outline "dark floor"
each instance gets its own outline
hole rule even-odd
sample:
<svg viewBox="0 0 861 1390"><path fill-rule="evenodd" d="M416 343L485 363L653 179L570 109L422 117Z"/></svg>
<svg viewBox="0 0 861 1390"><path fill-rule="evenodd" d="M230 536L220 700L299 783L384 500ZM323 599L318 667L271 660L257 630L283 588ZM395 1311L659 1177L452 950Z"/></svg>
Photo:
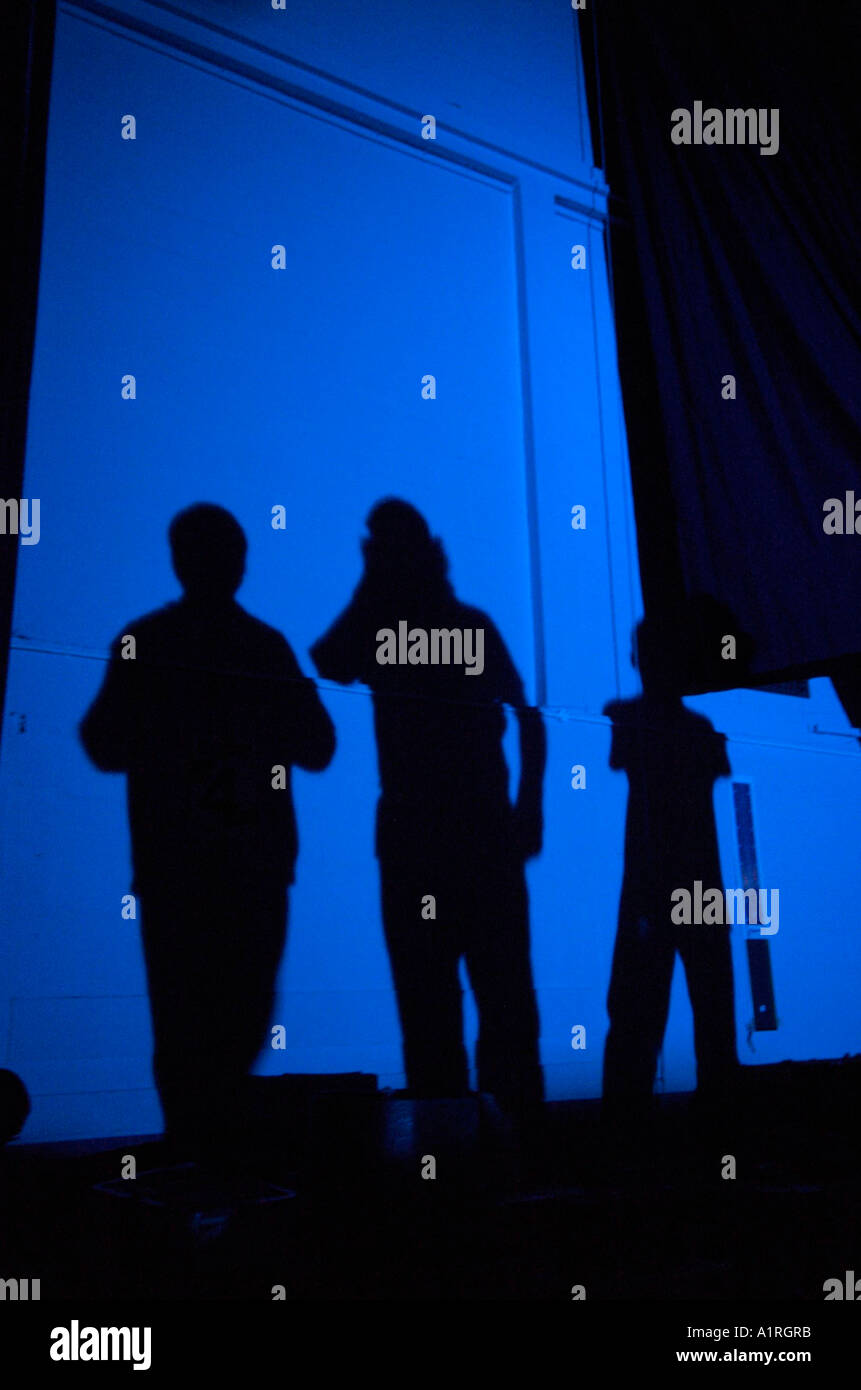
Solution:
<svg viewBox="0 0 861 1390"><path fill-rule="evenodd" d="M418 1103L360 1094L327 1097L322 1107L305 1102L276 1135L249 1137L227 1158L204 1160L151 1139L8 1148L3 1158L2 1273L41 1278L41 1298L271 1299L277 1285L288 1299L571 1299L573 1286L582 1285L588 1300L785 1299L823 1302L823 1282L861 1265L861 1158L857 1117L861 1060L747 1068L728 1118L704 1117L691 1096L664 1098L653 1126L636 1134L608 1134L597 1102L550 1103L518 1139L501 1130L493 1111L475 1101ZM136 1158L136 1181L121 1179L123 1154ZM437 1177L421 1178L428 1154L436 1157ZM721 1177L732 1154L737 1177Z"/></svg>

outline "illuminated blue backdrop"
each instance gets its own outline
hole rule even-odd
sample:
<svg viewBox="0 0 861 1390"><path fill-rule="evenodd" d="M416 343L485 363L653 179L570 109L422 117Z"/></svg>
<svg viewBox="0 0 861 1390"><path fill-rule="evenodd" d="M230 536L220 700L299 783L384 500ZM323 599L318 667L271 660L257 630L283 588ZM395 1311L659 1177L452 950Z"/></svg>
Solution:
<svg viewBox="0 0 861 1390"><path fill-rule="evenodd" d="M626 780L608 769L607 701L637 694L629 637L641 610L636 548L603 236L607 191L591 160L575 18L565 0L449 0L429 6L294 0L284 12L259 4L129 2L120 7L62 3L58 13L48 149L44 241L24 494L41 500L40 543L20 549L0 791L4 891L0 1011L3 1064L21 1073L35 1101L24 1139L155 1131L160 1125L138 925L119 915L131 879L123 778L97 773L77 743L76 726L102 680L109 642L128 622L177 595L165 537L170 517L192 501L215 500L235 513L250 540L244 607L285 633L308 674L308 649L345 603L360 573L359 538L370 506L392 492L416 504L445 544L457 595L492 615L548 728L544 853L528 867L534 963L548 1098L599 1095L609 973L621 879ZM781 889L780 931L771 944L779 1028L745 1043L751 1003L742 927L733 931L740 1060L751 1063L857 1051L861 946L855 924L860 872L845 808L857 794L859 754L829 682L818 680L808 700L745 690L689 702L727 735L733 778L752 783L761 883ZM294 775L301 846L275 1017L287 1027L287 1051L263 1054L259 1071L377 1071L382 1085L403 1084L399 1030L380 921L373 829L377 776L369 692L320 684L339 742L329 771ZM677 969L660 1084L681 1090L694 1084L690 1010ZM740 883L730 783L720 782L715 796L724 880ZM573 505L586 506L586 530L571 529ZM437 119L436 140L422 140L422 115ZM586 789L571 789L572 765L586 767ZM136 140L120 138L125 114L136 116ZM586 1026L586 1049L571 1049L574 1025ZM121 398L123 375L135 375L136 399ZM272 269L272 246L285 246L285 270ZM275 505L286 507L286 530L270 526ZM425 375L436 377L436 399L421 398ZM572 246L585 247L585 269L572 268ZM516 740L506 744L516 776Z"/></svg>

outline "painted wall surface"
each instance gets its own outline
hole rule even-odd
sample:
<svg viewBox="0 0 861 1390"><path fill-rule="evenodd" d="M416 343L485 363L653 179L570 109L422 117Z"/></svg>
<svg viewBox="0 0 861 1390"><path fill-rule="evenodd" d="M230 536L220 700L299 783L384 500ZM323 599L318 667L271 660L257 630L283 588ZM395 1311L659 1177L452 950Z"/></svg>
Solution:
<svg viewBox="0 0 861 1390"><path fill-rule="evenodd" d="M165 535L175 512L198 499L219 502L238 517L250 541L242 605L285 633L308 674L308 648L345 604L360 573L359 541L370 506L389 493L413 502L444 542L457 595L493 617L548 728L544 851L529 867L533 957L548 1097L599 1095L608 983L622 870L626 778L609 770L606 701L637 694L629 637L641 605L602 225L606 189L590 164L574 16L562 0L374 6L299 0L286 12L226 1L168 7L131 0L113 19L72 3L59 6L50 122L43 257L24 492L42 503L39 544L21 546L0 780L0 845L5 886L0 950L2 1063L21 1074L35 1102L24 1140L153 1131L160 1126L138 926L119 915L131 879L123 777L96 772L77 743L77 724L101 683L109 643L131 620L177 596ZM780 1028L745 1042L751 1004L742 926L733 932L740 1058L745 1062L835 1056L857 1049L861 947L851 921L860 876L844 811L858 791L859 753L829 682L813 682L810 700L746 691L689 702L728 735L733 777L752 784L762 885L781 888L780 932L770 944ZM261 1054L259 1072L373 1070L383 1086L403 1084L399 1029L381 926L373 831L377 770L369 692L319 682L339 743L328 771L294 776L301 849L274 1020L286 1025L288 1050ZM681 1090L694 1084L690 1013L678 969L659 1084ZM729 781L719 783L715 798L725 882L740 881ZM422 140L422 115L437 115L437 140ZM586 789L571 789L572 764L586 766ZM571 1049L573 1025L586 1025L586 1049ZM136 140L121 139L121 119L135 115ZM573 505L586 506L586 529L572 530ZM122 399L123 375L135 375L136 398ZM275 506L286 507L286 530L271 527ZM572 246L585 247L585 269L572 268ZM436 399L422 398L425 375L436 377ZM273 246L285 247L285 269L272 269ZM505 744L517 776L516 739Z"/></svg>

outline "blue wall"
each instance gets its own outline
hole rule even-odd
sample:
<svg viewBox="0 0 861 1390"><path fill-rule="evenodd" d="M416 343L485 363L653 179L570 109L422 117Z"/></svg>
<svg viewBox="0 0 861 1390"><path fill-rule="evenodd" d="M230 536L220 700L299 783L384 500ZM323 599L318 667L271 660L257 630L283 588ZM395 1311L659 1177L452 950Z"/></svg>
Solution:
<svg viewBox="0 0 861 1390"><path fill-rule="evenodd" d="M240 518L251 547L242 604L286 634L308 672L307 648L344 604L360 572L359 538L368 508L385 493L408 497L445 541L457 594L492 614L548 727L545 851L529 868L534 962L549 1097L598 1094L622 856L626 780L608 770L607 700L637 693L628 640L641 604L603 241L604 183L590 165L574 16L562 0L412 6L293 0L286 14L260 4L186 3L182 12L132 0L114 22L70 3L59 6L49 135L44 245L24 495L41 499L41 540L21 548L0 782L4 899L0 1038L35 1099L25 1140L158 1129L145 984L137 926L119 917L130 875L123 778L96 773L77 744L76 725L101 682L109 641L134 618L177 595L164 534L173 513L194 500L216 500ZM762 883L781 888L781 928L771 947L780 1029L744 1044L751 1003L741 928L733 932L741 1060L839 1055L857 1048L861 949L850 925L860 877L843 811L858 788L858 753L829 683L815 681L810 701L745 691L691 702L728 735L733 774L753 784ZM402 1084L399 1031L381 929L372 835L377 779L369 693L321 685L339 737L331 769L294 778L302 846L274 1020L287 1026L288 1051L262 1055L259 1071L372 1069L386 1085ZM670 1090L694 1084L690 1013L678 974L661 1075ZM715 794L725 880L740 883L728 782ZM571 764L587 766L587 790L570 789ZM421 140L421 115L437 116L437 141ZM571 531L572 504L587 506L587 530ZM571 269L571 244L587 246L586 271ZM586 1024L586 1051L571 1051L571 1027ZM137 399L121 399L122 374L135 373ZM121 116L136 117L137 140L120 139ZM420 398L423 374L436 376L437 399ZM286 270L271 269L270 248L286 246ZM287 530L271 529L274 505L287 507Z"/></svg>

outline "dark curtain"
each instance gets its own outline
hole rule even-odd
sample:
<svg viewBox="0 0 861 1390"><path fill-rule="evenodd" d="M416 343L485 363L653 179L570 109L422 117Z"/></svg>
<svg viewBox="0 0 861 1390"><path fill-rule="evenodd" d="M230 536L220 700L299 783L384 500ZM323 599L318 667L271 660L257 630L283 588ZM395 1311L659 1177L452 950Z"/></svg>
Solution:
<svg viewBox="0 0 861 1390"><path fill-rule="evenodd" d="M687 0L592 0L580 15L598 165L603 163L611 192L611 257L621 373L631 456L645 604L657 616L699 611L711 616L689 639L689 690L852 669L852 655L861 651L861 534L825 534L823 503L852 491L861 503L861 320L859 316L859 7L841 0L761 0L745 5L706 6ZM779 148L761 155L759 144L673 144L670 113L700 101L704 108L779 110ZM749 669L712 660L720 629L744 635ZM737 399L722 399L722 378L735 376Z"/></svg>
<svg viewBox="0 0 861 1390"><path fill-rule="evenodd" d="M22 496L30 376L35 330L41 239L45 154L55 11L55 0L16 0L3 6L0 18L0 189L3 201L4 251L0 276L0 316L4 344L0 360L0 495L5 500ZM19 540L16 535L0 534L0 709L4 707L9 638Z"/></svg>

